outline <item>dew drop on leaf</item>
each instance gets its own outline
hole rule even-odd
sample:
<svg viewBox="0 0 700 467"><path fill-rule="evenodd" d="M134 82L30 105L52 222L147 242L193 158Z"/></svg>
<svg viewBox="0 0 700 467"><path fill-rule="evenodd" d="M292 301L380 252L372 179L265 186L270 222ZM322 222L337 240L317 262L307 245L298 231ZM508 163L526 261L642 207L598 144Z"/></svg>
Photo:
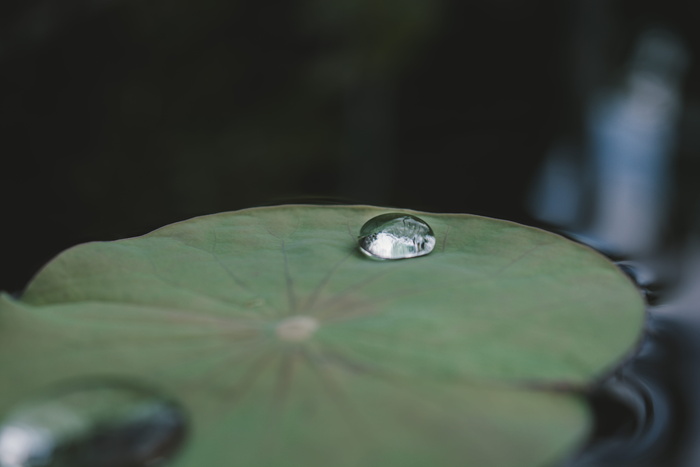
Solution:
<svg viewBox="0 0 700 467"><path fill-rule="evenodd" d="M362 226L358 240L361 252L374 259L403 259L421 256L429 254L434 248L436 241L433 231L427 223L418 217L401 213L390 213L374 217L368 221Z"/></svg>
<svg viewBox="0 0 700 467"><path fill-rule="evenodd" d="M15 406L4 418L0 427L0 467L139 467L159 465L173 457L185 439L186 431L186 416L178 404L161 396L154 392L132 384L99 382L61 387Z"/></svg>

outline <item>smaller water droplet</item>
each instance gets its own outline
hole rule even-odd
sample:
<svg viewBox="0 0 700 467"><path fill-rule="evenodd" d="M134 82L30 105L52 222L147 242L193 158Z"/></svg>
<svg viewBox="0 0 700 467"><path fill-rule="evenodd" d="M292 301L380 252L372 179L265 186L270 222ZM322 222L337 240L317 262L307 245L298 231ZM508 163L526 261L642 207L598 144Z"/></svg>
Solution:
<svg viewBox="0 0 700 467"><path fill-rule="evenodd" d="M430 226L424 221L416 216L400 213L390 213L374 217L362 226L358 240L361 252L374 259L404 259L427 255L432 251L436 243L434 234Z"/></svg>
<svg viewBox="0 0 700 467"><path fill-rule="evenodd" d="M141 467L158 465L172 457L185 439L186 429L186 417L178 405L149 390L130 384L97 382L67 386L55 389L15 407L3 420L0 426L0 467Z"/></svg>
<svg viewBox="0 0 700 467"><path fill-rule="evenodd" d="M275 329L276 335L283 340L293 342L300 342L309 339L315 332L319 326L318 320L312 317L299 315L289 317L279 322Z"/></svg>

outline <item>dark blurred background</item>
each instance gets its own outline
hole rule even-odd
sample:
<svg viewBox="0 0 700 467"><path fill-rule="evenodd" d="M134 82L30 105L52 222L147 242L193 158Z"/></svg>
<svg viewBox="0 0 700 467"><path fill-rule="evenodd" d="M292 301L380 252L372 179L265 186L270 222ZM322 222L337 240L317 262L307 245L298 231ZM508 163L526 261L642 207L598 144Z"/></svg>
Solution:
<svg viewBox="0 0 700 467"><path fill-rule="evenodd" d="M193 216L260 205L293 202L363 203L444 212L469 212L561 229L615 257L633 261L630 274L665 297L652 313L651 354L651 380L674 394L664 449L637 453L662 465L698 465L700 454L692 449L700 409L688 402L700 385L696 378L698 327L700 200L700 42L693 35L700 21L700 3L695 0L496 0L473 2L454 0L231 0L167 1L103 0L5 0L0 5L0 194L3 204L1 237L0 290L20 291L38 268L63 249L81 242L134 236ZM609 465L642 465L628 458ZM673 373L658 380L660 366ZM600 456L585 465L606 465ZM633 377L644 379L633 367Z"/></svg>
<svg viewBox="0 0 700 467"><path fill-rule="evenodd" d="M690 126L698 121L697 44L688 37L700 19L700 3L689 1L647 1L557 0L468 2L445 0L305 0L283 1L219 0L148 2L125 0L26 0L0 3L0 149L2 157L0 188L4 205L0 288L19 290L39 266L66 247L83 241L138 235L168 223L198 215L253 206L319 198L447 212L468 212L522 221L532 214L527 201L545 158L565 145L569 156L588 179L595 175L585 166L591 105L602 91L623 89L640 37L654 29L670 36L674 63L650 65L677 76L674 91L684 105L672 122L691 141L675 145L673 164L699 165L689 154L699 146ZM678 171L691 195L697 197L688 172ZM571 215L589 219L594 202ZM690 196L680 190L669 196Z"/></svg>

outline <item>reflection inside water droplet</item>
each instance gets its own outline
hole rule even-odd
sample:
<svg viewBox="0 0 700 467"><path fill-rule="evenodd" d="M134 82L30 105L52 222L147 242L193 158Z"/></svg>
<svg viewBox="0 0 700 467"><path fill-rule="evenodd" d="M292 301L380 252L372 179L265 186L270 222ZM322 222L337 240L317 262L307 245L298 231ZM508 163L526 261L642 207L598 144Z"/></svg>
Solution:
<svg viewBox="0 0 700 467"><path fill-rule="evenodd" d="M122 383L84 383L76 386L59 388L43 396L27 401L8 413L0 426L0 467L138 467L159 465L173 456L184 440L186 431L186 416L177 404L143 388Z"/></svg>
<svg viewBox="0 0 700 467"><path fill-rule="evenodd" d="M419 218L411 215L399 213L389 213L372 218L362 226L358 240L361 252L370 257L377 259L403 259L426 255L432 251L437 241L431 228L426 222Z"/></svg>

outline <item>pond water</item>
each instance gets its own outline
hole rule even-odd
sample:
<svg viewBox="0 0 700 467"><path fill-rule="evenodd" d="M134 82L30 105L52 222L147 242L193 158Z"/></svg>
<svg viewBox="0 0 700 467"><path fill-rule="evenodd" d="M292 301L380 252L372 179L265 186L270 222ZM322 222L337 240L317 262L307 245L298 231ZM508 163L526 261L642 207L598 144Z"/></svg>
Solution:
<svg viewBox="0 0 700 467"><path fill-rule="evenodd" d="M656 284L643 281L638 285L646 293L648 304L648 319L645 334L636 353L601 383L599 388L588 398L595 415L596 425L586 446L562 465L566 467L697 466L697 437L700 432L697 395L700 390L700 382L696 371L700 348L697 344L699 328L692 317L696 312L695 305L686 304L686 297L660 297L663 291L656 288ZM640 279L634 264L623 262L618 264L636 280Z"/></svg>
<svg viewBox="0 0 700 467"><path fill-rule="evenodd" d="M601 93L592 101L586 116L585 147L563 144L550 154L534 187L531 208L535 217L549 222L548 228L562 228L564 233L607 254L636 282L647 298L648 306L647 332L637 354L610 377L591 399L600 423L588 447L566 465L577 466L692 466L700 462L695 440L700 435L697 364L700 359L699 346L698 291L697 219L694 200L679 199L677 152L681 96L679 86L688 62L688 51L678 37L666 30L649 29L638 37L622 83Z"/></svg>

